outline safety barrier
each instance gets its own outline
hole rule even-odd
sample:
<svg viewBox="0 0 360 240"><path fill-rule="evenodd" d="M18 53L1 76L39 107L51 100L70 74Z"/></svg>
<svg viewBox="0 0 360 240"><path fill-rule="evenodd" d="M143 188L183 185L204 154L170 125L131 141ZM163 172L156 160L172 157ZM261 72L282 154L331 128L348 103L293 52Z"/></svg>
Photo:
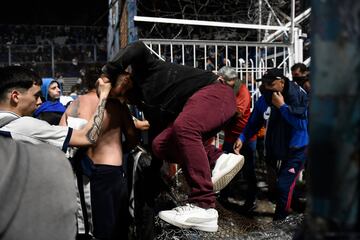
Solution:
<svg viewBox="0 0 360 240"><path fill-rule="evenodd" d="M149 48L156 55L162 60L190 66L216 72L223 66L230 66L235 68L239 75L239 78L247 85L252 97L252 107L254 106L254 102L259 98L259 93L258 89L259 85L255 80L261 77L267 69L277 67L284 69L284 74L288 76L289 64L290 45L282 43L267 43L245 42L219 41L191 40L182 40L178 39L174 40L164 39L141 39Z"/></svg>

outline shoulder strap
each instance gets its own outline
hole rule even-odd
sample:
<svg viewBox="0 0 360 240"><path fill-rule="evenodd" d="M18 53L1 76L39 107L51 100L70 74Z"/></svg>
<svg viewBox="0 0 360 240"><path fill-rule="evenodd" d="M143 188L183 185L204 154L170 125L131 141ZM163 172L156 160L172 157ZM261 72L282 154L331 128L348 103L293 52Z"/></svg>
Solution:
<svg viewBox="0 0 360 240"><path fill-rule="evenodd" d="M4 131L0 130L0 136L3 136L8 138L12 138L11 133L7 131Z"/></svg>
<svg viewBox="0 0 360 240"><path fill-rule="evenodd" d="M0 111L0 128L3 127L8 124L14 120L18 119L19 117L11 113L1 113ZM4 116L1 116L2 115Z"/></svg>

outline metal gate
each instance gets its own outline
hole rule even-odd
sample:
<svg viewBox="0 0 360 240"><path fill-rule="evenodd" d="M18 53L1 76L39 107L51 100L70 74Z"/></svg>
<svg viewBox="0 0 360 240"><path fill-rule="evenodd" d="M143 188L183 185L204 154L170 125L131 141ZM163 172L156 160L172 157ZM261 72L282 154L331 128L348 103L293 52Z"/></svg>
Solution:
<svg viewBox="0 0 360 240"><path fill-rule="evenodd" d="M288 70L290 66L290 54L291 50L289 44L279 43L265 43L243 42L219 41L187 40L150 39L149 39L141 39L149 48L150 50L162 60L212 71L216 73L222 66L230 66L235 68L239 75L239 79L243 80L250 92L252 97L252 101L251 108L253 108L255 102L258 98L260 94L258 90L258 83L254 80L261 77L264 72L268 69L276 67L284 69L284 74L288 76Z"/></svg>

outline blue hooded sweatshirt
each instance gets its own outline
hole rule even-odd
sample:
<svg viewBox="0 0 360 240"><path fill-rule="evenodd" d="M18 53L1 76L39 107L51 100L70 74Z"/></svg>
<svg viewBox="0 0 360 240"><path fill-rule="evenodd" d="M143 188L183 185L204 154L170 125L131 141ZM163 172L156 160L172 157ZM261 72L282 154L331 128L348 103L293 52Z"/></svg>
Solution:
<svg viewBox="0 0 360 240"><path fill-rule="evenodd" d="M290 149L293 148L298 149L308 145L309 139L307 125L308 127L308 115L307 111L308 107L308 97L305 91L291 81L287 80L285 83L283 94L285 102L279 109L271 104L269 104L264 95L259 98L254 107L253 111L243 132L239 137L242 142L244 142L258 132L267 120L267 126L265 140L265 147L267 157L278 160L286 158Z"/></svg>
<svg viewBox="0 0 360 240"><path fill-rule="evenodd" d="M52 101L48 100L48 90L51 83L56 82L54 79L50 78L43 78L42 81L43 81L41 89L42 94L45 99L45 103L44 101L40 106L34 113L34 117L36 117L36 118L43 112L55 112L64 113L66 109L58 100L54 101Z"/></svg>

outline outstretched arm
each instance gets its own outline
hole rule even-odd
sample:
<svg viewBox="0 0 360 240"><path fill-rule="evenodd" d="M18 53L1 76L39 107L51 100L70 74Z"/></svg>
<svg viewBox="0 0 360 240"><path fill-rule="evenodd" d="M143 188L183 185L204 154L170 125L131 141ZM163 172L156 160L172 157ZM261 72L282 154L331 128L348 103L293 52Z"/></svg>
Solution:
<svg viewBox="0 0 360 240"><path fill-rule="evenodd" d="M88 123L87 123L83 129L79 130L74 130L69 143L72 146L87 146L95 144L100 134L103 123L105 112L105 107L108 95L111 88L111 85L108 78L103 77L98 79L99 102L96 108L95 112Z"/></svg>

